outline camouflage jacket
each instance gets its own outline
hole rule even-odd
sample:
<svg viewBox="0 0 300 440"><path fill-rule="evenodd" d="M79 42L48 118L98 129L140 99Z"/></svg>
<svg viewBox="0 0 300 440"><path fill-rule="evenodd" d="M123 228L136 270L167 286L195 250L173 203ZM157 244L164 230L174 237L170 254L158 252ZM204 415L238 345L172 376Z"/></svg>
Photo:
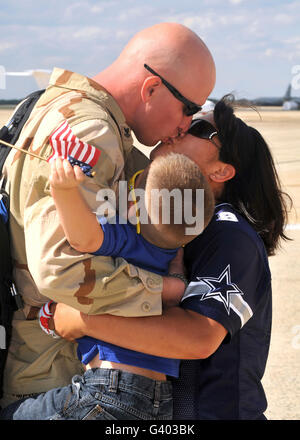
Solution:
<svg viewBox="0 0 300 440"><path fill-rule="evenodd" d="M50 168L48 163L13 150L7 162L7 169L11 202L11 222L12 249L15 262L15 280L26 305L40 307L49 297L57 302L64 302L86 313L107 313L125 316L147 316L161 313L161 295L162 281L161 277L128 264L121 258L114 260L109 257L95 257L88 254L80 254L70 247L64 236L49 189L48 179ZM49 135L66 119L74 134L81 140L99 148L101 152L100 158L94 168L96 172L94 179L87 179L82 186L82 192L92 210L96 211L99 204L96 197L99 188L111 188L116 191L119 179L124 179L124 164L132 148L132 139L129 128L119 107L113 98L96 82L78 74L55 68L51 77L50 85L37 103L19 138L17 145L48 159L52 153L52 148L49 142Z"/></svg>

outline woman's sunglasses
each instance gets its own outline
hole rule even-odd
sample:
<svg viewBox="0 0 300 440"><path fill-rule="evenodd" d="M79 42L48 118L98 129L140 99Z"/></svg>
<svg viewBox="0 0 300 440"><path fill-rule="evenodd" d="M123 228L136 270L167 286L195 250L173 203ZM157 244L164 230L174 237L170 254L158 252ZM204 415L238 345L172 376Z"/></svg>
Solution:
<svg viewBox="0 0 300 440"><path fill-rule="evenodd" d="M194 119L192 122L190 127L187 133L192 135L201 139L205 139L209 140L220 150L221 147L213 140L213 137L218 135L218 133L215 127L210 123L206 120L202 119Z"/></svg>

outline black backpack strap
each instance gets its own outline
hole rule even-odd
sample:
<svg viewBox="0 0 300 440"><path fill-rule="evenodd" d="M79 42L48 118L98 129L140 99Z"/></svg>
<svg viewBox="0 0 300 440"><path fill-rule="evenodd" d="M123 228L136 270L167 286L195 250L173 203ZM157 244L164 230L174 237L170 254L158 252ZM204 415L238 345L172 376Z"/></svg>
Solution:
<svg viewBox="0 0 300 440"><path fill-rule="evenodd" d="M12 329L12 322L13 314L17 307L13 296L12 269L12 263L10 251L10 244L8 226L7 221L5 221L3 215L0 215L0 275L0 332L1 330L0 339L0 399L3 394L3 374L8 352L8 347L11 339ZM6 208L8 213L9 206L8 208L9 199L8 195L4 190L0 188L0 203L2 204L1 209Z"/></svg>
<svg viewBox="0 0 300 440"><path fill-rule="evenodd" d="M0 144L0 178L1 176L4 163L10 151L10 148L5 146L2 144ZM8 128L5 126L3 126L0 131L0 139L3 140L7 142L8 134Z"/></svg>
<svg viewBox="0 0 300 440"><path fill-rule="evenodd" d="M25 98L14 113L8 123L0 129L0 139L12 144L15 144L18 139L22 129L30 114L34 106L38 100L45 90L39 90L32 93ZM8 147L0 143L0 176L1 176L4 163L11 149Z"/></svg>
<svg viewBox="0 0 300 440"><path fill-rule="evenodd" d="M3 375L12 333L12 321L14 311L23 307L21 296L18 293L14 284L12 274L12 261L10 251L10 242L8 222L4 219L3 215L0 215L0 331L2 332L0 335L0 399L3 394ZM37 101L45 90L40 90L29 95L18 107L7 124L0 129L0 139L12 144L15 144L18 139L22 129ZM1 177L4 163L11 149L11 148L0 143L0 179ZM0 200L4 211L9 215L9 197L1 184L0 189Z"/></svg>

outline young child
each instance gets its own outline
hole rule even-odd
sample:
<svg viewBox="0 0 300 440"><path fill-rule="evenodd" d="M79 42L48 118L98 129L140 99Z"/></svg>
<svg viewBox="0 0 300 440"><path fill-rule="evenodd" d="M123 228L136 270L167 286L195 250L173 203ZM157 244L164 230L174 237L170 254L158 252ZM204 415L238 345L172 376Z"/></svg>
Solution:
<svg viewBox="0 0 300 440"><path fill-rule="evenodd" d="M105 217L98 218L90 209L80 193L79 186L86 177L78 166L72 167L68 160L58 159L52 162L50 181L52 194L65 235L71 247L80 252L85 252L103 256L122 257L128 262L162 275L166 275L170 261L174 259L179 248L191 241L199 234L201 230L191 235L186 235L186 229L195 226L186 223L184 214L185 200L185 189L190 189L192 193L192 218L198 217L195 222L199 220L199 214L203 216L204 228L209 223L214 207L214 198L211 190L196 164L185 155L171 153L164 157L158 157L144 170L140 170L133 187L145 190L144 206L148 215L148 223L137 221L137 229L130 221L122 225L117 214L115 224L106 221ZM163 212L166 199L160 198L158 210L154 210L152 200L153 190L165 190L169 193L175 189L181 193L181 202L176 207L174 200L170 198L170 214L168 223L164 224ZM168 288L168 280L164 278L164 288L162 294L162 300L165 307L178 304L183 294L184 284L178 279L178 283L172 282L172 293ZM197 206L196 190L204 189L204 212L199 212L201 207ZM128 202L128 220L136 216L136 206L134 202ZM175 221L175 213L180 209L181 221L178 225ZM135 233L139 227L140 234Z"/></svg>
<svg viewBox="0 0 300 440"><path fill-rule="evenodd" d="M79 185L86 177L77 165L73 168L67 160L58 159L52 163L50 180L51 190L66 237L72 247L80 252L86 252L98 255L109 255L113 257L122 257L131 263L162 275L167 275L169 264L175 257L180 247L186 244L198 235L186 235L186 228L193 226L185 223L184 210L184 189L192 189L192 215L199 214L197 205L196 190L204 189L204 227L209 223L214 211L214 198L211 190L196 164L184 155L172 153L166 156L157 158L144 170L138 175L134 187L145 188L145 207L150 221L137 223L140 229L140 235L136 231L136 227L130 223L122 224L117 214L117 224L110 224L104 217L98 218L89 208L80 193ZM96 374L101 390L93 402L95 408L101 404L102 411L97 412L97 418L114 417L118 419L134 418L159 419L172 419L172 404L171 383L166 380L166 376L179 377L179 360L153 356L119 347L87 336L77 340L78 344L78 356L87 369L80 384L82 390L88 387L86 378ZM159 199L158 211L151 204L153 189L160 190L164 188L170 191L177 188L182 196L181 206L170 203L171 214L180 209L183 221L178 224L174 220L175 215L170 215L170 224L163 224L163 199ZM164 285L162 299L165 307L178 304L184 292L185 286L181 279L175 278L171 290L166 281L168 277L164 277ZM76 413L63 414L62 418L85 418L91 411L92 405L89 399L86 404L83 397ZM107 379L116 372L122 392L112 392L112 382ZM128 218L137 214L135 202L129 205Z"/></svg>

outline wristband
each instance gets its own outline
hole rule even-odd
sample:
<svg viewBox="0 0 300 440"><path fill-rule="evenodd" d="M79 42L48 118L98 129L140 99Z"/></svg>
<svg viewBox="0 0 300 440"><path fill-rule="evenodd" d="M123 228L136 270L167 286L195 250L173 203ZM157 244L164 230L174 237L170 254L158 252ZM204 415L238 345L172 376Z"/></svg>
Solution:
<svg viewBox="0 0 300 440"><path fill-rule="evenodd" d="M49 303L44 304L41 308L39 312L39 322L40 326L45 333L52 336L52 337L56 339L61 338L55 332L55 331L50 329L49 326L49 322L53 314L50 310L50 305L54 302L52 301L47 302Z"/></svg>
<svg viewBox="0 0 300 440"><path fill-rule="evenodd" d="M183 281L185 285L185 288L187 288L189 283L188 282L188 281L184 274L176 273L171 273L167 275L171 277L177 278Z"/></svg>

